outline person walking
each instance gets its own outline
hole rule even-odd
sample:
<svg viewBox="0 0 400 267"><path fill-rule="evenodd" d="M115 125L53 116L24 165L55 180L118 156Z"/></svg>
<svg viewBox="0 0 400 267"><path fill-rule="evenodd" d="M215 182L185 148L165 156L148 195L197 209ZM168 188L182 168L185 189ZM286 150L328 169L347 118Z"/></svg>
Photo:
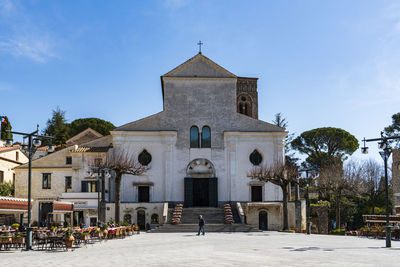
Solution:
<svg viewBox="0 0 400 267"><path fill-rule="evenodd" d="M199 218L199 228L197 236L198 235L199 237L200 233L201 231L203 236L204 234L205 236L204 224L205 226L205 221L202 215L200 215Z"/></svg>

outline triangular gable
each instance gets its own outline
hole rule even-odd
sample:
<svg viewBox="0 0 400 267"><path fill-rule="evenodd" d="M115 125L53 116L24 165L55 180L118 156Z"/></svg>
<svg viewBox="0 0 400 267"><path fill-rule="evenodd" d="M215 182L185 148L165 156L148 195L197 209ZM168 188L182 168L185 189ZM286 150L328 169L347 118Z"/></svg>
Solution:
<svg viewBox="0 0 400 267"><path fill-rule="evenodd" d="M202 78L200 77L215 78L235 78L237 76L228 71L200 53L198 54L162 76L163 77L197 77Z"/></svg>
<svg viewBox="0 0 400 267"><path fill-rule="evenodd" d="M90 128L87 128L87 129L83 131L72 137L66 141L66 145L68 146L76 144L79 144L77 145L84 143L94 140L103 136L103 135L94 130Z"/></svg>

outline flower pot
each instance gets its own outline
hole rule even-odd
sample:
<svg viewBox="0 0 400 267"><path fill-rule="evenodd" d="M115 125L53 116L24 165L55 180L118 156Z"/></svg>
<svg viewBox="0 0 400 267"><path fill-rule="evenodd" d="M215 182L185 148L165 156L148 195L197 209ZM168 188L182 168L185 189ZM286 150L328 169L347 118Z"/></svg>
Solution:
<svg viewBox="0 0 400 267"><path fill-rule="evenodd" d="M67 248L71 248L74 244L74 240L65 240L65 244Z"/></svg>

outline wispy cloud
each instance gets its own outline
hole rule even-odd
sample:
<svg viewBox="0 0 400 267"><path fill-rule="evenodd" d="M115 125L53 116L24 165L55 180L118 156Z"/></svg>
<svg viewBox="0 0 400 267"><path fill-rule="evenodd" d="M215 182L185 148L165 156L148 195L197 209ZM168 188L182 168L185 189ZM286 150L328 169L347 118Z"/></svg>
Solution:
<svg viewBox="0 0 400 267"><path fill-rule="evenodd" d="M54 41L49 32L44 27L34 23L29 13L25 11L24 7L20 5L18 1L0 0L0 23L4 25L0 32L0 52L6 53L16 57L23 57L39 63L45 63L51 59L56 57L54 50Z"/></svg>

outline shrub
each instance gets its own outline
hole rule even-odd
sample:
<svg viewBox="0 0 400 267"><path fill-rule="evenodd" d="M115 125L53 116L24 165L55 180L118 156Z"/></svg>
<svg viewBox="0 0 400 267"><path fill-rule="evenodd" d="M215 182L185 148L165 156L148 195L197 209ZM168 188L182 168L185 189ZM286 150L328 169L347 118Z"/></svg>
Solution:
<svg viewBox="0 0 400 267"><path fill-rule="evenodd" d="M292 233L295 233L295 230L291 229L289 230L279 230L278 232Z"/></svg>
<svg viewBox="0 0 400 267"><path fill-rule="evenodd" d="M346 230L344 229L336 229L331 231L330 230L329 234L334 235L345 235Z"/></svg>

